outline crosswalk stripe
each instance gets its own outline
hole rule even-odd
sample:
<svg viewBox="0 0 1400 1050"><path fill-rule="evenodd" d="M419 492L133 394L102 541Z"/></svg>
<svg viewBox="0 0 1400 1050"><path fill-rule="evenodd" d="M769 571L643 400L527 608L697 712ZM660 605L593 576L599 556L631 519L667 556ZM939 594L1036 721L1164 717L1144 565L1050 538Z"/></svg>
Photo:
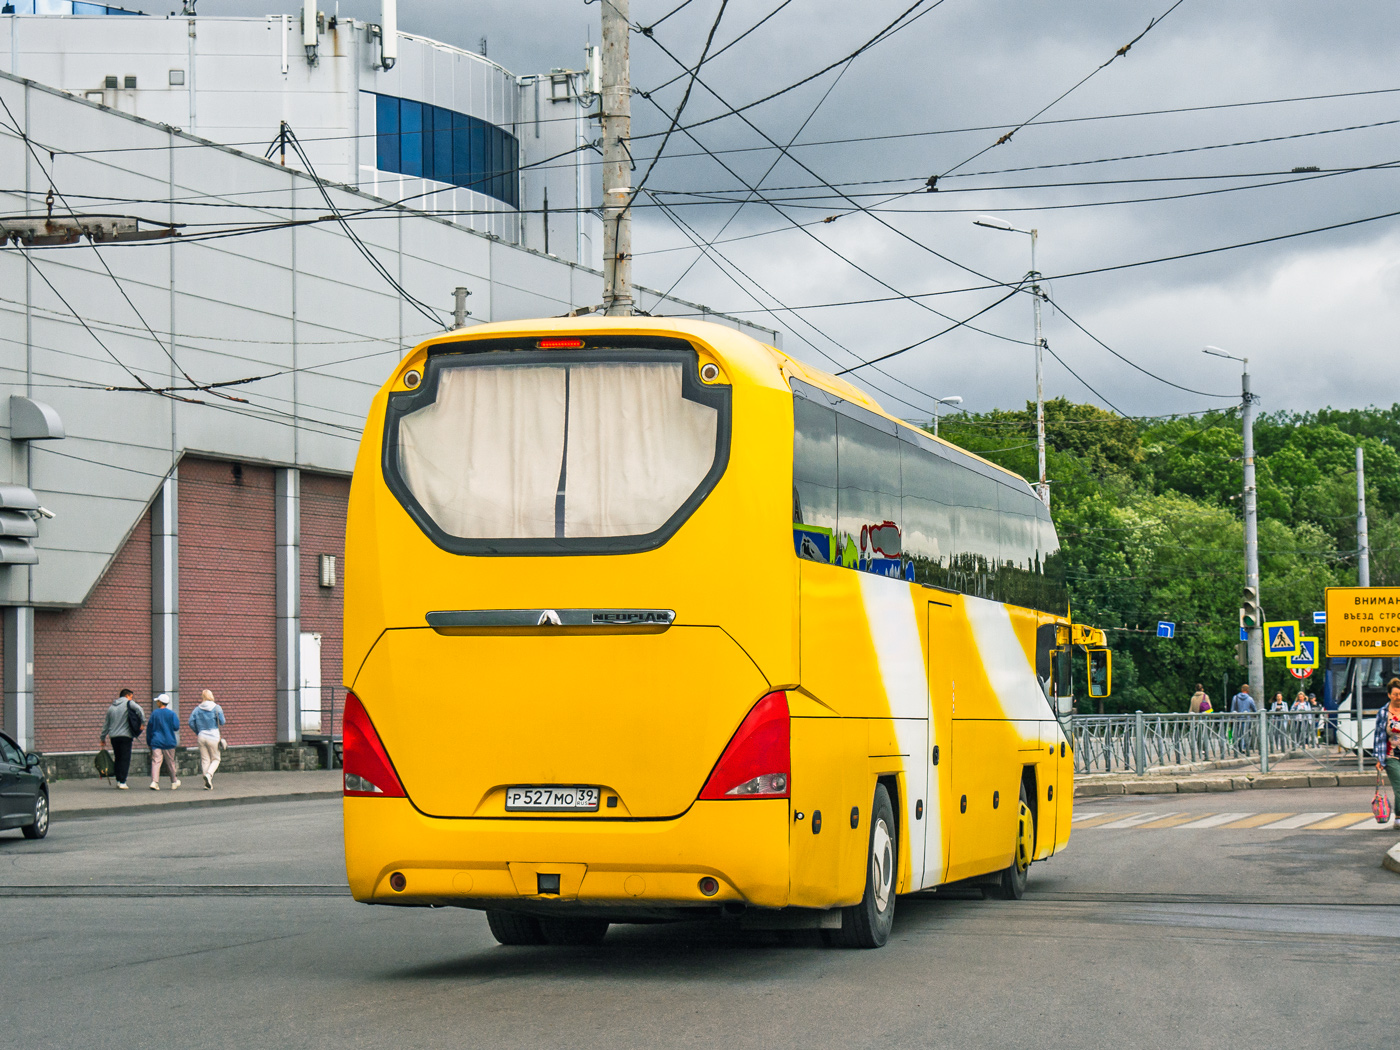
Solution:
<svg viewBox="0 0 1400 1050"><path fill-rule="evenodd" d="M1196 821L1178 826L1178 829L1189 830L1213 828L1247 816L1248 813L1239 812L1210 815Z"/></svg>
<svg viewBox="0 0 1400 1050"><path fill-rule="evenodd" d="M1264 830L1275 830L1296 829L1334 815L1336 811L1326 812L1304 813L1295 815L1264 825Z"/></svg>
<svg viewBox="0 0 1400 1050"><path fill-rule="evenodd" d="M1075 830L1087 827L1094 827L1112 821L1120 820L1123 815L1114 813L1107 814L1099 814L1085 821L1081 824L1075 825Z"/></svg>
<svg viewBox="0 0 1400 1050"><path fill-rule="evenodd" d="M1231 829L1256 828L1290 816L1290 814L1277 812L1273 813L1258 813L1250 815L1244 819L1230 822L1226 826Z"/></svg>
<svg viewBox="0 0 1400 1050"><path fill-rule="evenodd" d="M1358 812L1339 814L1307 826L1307 830L1330 830L1348 828L1361 818L1369 816L1365 813Z"/></svg>
<svg viewBox="0 0 1400 1050"><path fill-rule="evenodd" d="M1078 813L1072 817L1072 824L1078 824L1083 821L1091 818L1104 815L1102 811L1090 811L1088 812Z"/></svg>
<svg viewBox="0 0 1400 1050"><path fill-rule="evenodd" d="M1375 820L1373 816L1368 816L1367 818L1354 824L1348 826L1347 830L1356 830L1381 829L1389 826L1390 822L1380 823Z"/></svg>
<svg viewBox="0 0 1400 1050"><path fill-rule="evenodd" d="M1178 826L1198 818L1201 814L1195 813L1179 813L1155 820L1139 826L1146 829L1168 828Z"/></svg>
<svg viewBox="0 0 1400 1050"><path fill-rule="evenodd" d="M1102 829L1121 829L1132 828L1160 818L1177 815L1173 813L1166 813L1148 812L1127 817L1098 826Z"/></svg>

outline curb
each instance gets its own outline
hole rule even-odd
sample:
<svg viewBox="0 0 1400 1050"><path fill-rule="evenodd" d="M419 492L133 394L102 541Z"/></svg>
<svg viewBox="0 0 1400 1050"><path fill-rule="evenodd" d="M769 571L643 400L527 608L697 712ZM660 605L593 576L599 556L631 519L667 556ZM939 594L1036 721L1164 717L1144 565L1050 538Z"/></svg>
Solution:
<svg viewBox="0 0 1400 1050"><path fill-rule="evenodd" d="M169 802L82 809L52 810L50 815L51 823L74 819L89 819L111 815L128 815L163 812L167 811L279 802L328 799L342 797L343 791L339 789L264 795L240 796L220 798L196 798Z"/></svg>
<svg viewBox="0 0 1400 1050"><path fill-rule="evenodd" d="M1400 873L1400 842L1388 850L1382 861L1382 867L1393 872Z"/></svg>
<svg viewBox="0 0 1400 1050"><path fill-rule="evenodd" d="M1085 798L1102 796L1216 792L1228 792L1242 790L1288 789L1326 787L1368 787L1374 784L1374 774L1348 772L1344 773L1264 774L1210 777L1195 777L1187 779L1157 778L1111 782L1076 784L1074 798Z"/></svg>

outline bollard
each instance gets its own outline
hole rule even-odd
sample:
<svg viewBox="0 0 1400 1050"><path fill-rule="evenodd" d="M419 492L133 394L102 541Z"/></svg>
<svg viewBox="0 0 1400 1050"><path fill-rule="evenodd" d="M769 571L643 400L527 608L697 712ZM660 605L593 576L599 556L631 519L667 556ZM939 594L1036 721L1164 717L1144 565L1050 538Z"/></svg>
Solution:
<svg viewBox="0 0 1400 1050"><path fill-rule="evenodd" d="M1269 773L1269 765L1268 712L1261 707L1258 712L1259 720L1259 737L1260 769L1261 773Z"/></svg>
<svg viewBox="0 0 1400 1050"><path fill-rule="evenodd" d="M1145 775L1146 767L1145 722L1143 711L1139 710L1135 712L1134 726L1135 750L1134 756L1135 760L1135 771L1137 775Z"/></svg>

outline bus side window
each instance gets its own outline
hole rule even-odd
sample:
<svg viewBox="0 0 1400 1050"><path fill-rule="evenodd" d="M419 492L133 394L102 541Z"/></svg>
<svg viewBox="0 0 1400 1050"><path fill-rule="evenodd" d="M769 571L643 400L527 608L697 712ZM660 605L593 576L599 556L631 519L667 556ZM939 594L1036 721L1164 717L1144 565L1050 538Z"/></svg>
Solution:
<svg viewBox="0 0 1400 1050"><path fill-rule="evenodd" d="M815 533L799 544L798 555L814 560L839 561L839 556L833 559L830 550L820 550L818 545L824 540L828 545L832 543L837 523L837 442L836 413L829 407L804 398L794 398L793 524L811 526Z"/></svg>
<svg viewBox="0 0 1400 1050"><path fill-rule="evenodd" d="M894 424L885 432L845 416L837 416L838 451L837 464L839 490L837 539L839 564L885 575L902 577L900 452Z"/></svg>

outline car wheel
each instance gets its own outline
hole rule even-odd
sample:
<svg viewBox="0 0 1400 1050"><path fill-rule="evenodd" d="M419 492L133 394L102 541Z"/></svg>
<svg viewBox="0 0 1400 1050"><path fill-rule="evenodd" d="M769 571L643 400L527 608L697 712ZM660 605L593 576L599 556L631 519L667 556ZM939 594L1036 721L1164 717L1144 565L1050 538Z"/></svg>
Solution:
<svg viewBox="0 0 1400 1050"><path fill-rule="evenodd" d="M36 795L34 806L34 818L32 822L22 828L23 835L30 839L41 839L46 836L49 828L49 801L46 791L41 789Z"/></svg>
<svg viewBox="0 0 1400 1050"><path fill-rule="evenodd" d="M1000 897L1009 900L1020 900L1025 892L1034 844L1034 819L1029 808L1027 793L1023 783L1020 791L1019 810L1017 820L1015 846L1012 863L1000 873L998 888Z"/></svg>
<svg viewBox="0 0 1400 1050"><path fill-rule="evenodd" d="M604 939L610 924L605 920L582 918L539 919L545 941L550 945L567 946L591 946L600 944Z"/></svg>
<svg viewBox="0 0 1400 1050"><path fill-rule="evenodd" d="M878 948L885 944L891 931L896 900L895 887L898 870L898 853L897 832L889 795L884 785L877 785L871 813L868 860L864 895L859 903L842 909L842 924L840 930L823 930L823 939L828 945L858 948Z"/></svg>
<svg viewBox="0 0 1400 1050"><path fill-rule="evenodd" d="M533 917L512 912L499 910L486 910L486 917L491 933L500 944L509 946L540 945L546 943L539 920Z"/></svg>

